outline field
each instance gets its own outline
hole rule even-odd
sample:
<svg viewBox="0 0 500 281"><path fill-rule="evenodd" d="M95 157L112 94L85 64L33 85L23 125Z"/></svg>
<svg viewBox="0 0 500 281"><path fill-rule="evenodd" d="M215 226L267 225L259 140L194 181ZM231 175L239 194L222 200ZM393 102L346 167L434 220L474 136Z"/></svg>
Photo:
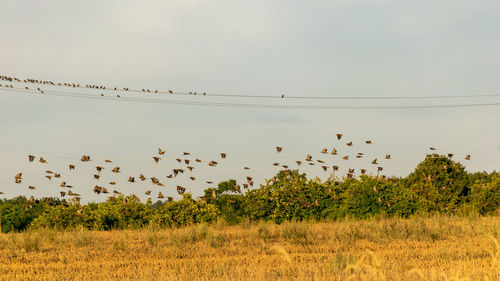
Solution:
<svg viewBox="0 0 500 281"><path fill-rule="evenodd" d="M348 220L333 222L287 222L279 225L271 223L242 223L232 226L222 223L211 225L196 225L175 229L157 229L152 227L138 230L100 231L76 230L70 231L40 230L0 235L0 280L349 280L437 280L500 280L499 241L500 217L460 217L438 216L429 218L415 217L410 219L390 218L377 218L359 221Z"/></svg>

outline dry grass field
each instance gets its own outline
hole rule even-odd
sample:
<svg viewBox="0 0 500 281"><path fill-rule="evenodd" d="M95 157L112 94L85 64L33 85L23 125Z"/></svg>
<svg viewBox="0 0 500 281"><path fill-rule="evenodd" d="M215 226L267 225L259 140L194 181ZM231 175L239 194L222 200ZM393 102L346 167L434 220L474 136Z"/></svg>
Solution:
<svg viewBox="0 0 500 281"><path fill-rule="evenodd" d="M384 218L361 221L315 222L290 222L279 225L268 223L244 223L234 226L219 224L210 226L198 225L176 229L149 229L104 232L80 230L68 231L43 230L0 235L0 280L7 280L472 280L500 280L500 253L499 242L500 217L434 217L405 219Z"/></svg>

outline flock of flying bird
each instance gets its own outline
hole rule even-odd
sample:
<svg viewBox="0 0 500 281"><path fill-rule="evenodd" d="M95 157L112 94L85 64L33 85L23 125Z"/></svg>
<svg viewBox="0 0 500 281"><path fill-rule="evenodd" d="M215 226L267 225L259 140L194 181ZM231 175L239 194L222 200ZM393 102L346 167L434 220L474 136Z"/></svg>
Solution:
<svg viewBox="0 0 500 281"><path fill-rule="evenodd" d="M171 173L165 176L165 180L171 179L186 172L190 173L189 180L194 181L196 180L192 173L197 168L195 166L205 162L208 167L217 167L218 161L222 161L228 157L228 153L220 153L220 159L206 161L192 157L190 152L183 152L181 156L175 159L180 167L173 168ZM110 192L103 184L102 171L108 169L115 174L121 173L120 166L114 165L112 160L106 159L102 165L95 166L95 171L92 176L96 183L92 190L97 194L123 194L115 189ZM60 197L71 196L77 200L81 200L81 195L72 191L73 186L67 183L62 177L60 172L45 170L45 177L50 181L58 179L60 181L59 186L66 189L60 191ZM296 160L294 164L298 169L301 165L318 166L325 172L330 171L334 174L339 170L339 165L328 166L324 160L318 159L314 161L311 155L307 154L304 160ZM162 177L147 177L140 172L139 175L128 175L128 182L132 183L139 182L149 182L154 186L165 187ZM157 155L152 156L152 162L157 164L165 158L166 149L158 148ZM379 166L379 161L376 157L369 162L377 169L377 176L384 179L386 175L378 175L383 171L383 167ZM31 163L38 159L38 163L47 164L47 160L41 156L28 155L28 161ZM334 155L338 155L338 150L334 147L330 150L324 148L319 152L324 155L329 154ZM246 176L247 182L241 185L246 189L254 185L254 180L252 176ZM16 184L21 184L23 181L23 172L18 172L13 179ZM93 161L89 155L81 155L80 162L87 163ZM291 169L288 165L276 162L271 165L287 170ZM185 194L186 187L177 184L176 189L179 195ZM166 198L170 201L174 200L171 196L166 197L160 190L157 195L158 200ZM355 175L355 169L349 168L346 177L352 179ZM76 169L76 164L67 164L68 173ZM363 158L365 154L358 151L354 158ZM116 180L109 180L108 186L117 186ZM284 148L280 146L276 146L276 153L281 153ZM144 195L152 196L152 190L146 190ZM390 160L392 155L386 154L383 160ZM360 169L360 174L366 174L368 169ZM342 160L349 160L349 154L341 157ZM353 142L350 141L345 144L349 147L353 147ZM343 135L341 134L336 134L337 139L340 141ZM372 140L366 140L365 144L369 145L372 144ZM472 156L466 155L464 160L470 160ZM28 189L32 190L36 187L29 184ZM250 170L250 167L244 165L243 170ZM212 198L217 199L215 192L212 192ZM210 185L215 183L212 181L206 181ZM448 154L449 159L453 157L453 154ZM436 150L436 148L430 147L429 150ZM270 180L276 181L275 177ZM202 201L207 198L201 197Z"/></svg>

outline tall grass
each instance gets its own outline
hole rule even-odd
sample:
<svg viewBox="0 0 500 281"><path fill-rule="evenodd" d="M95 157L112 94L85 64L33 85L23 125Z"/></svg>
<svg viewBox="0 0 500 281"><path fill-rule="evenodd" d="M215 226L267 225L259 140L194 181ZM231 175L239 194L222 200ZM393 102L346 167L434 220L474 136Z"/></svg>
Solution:
<svg viewBox="0 0 500 281"><path fill-rule="evenodd" d="M42 230L0 235L0 280L267 280L500 280L500 250L498 230L500 223L500 217L473 217L429 216L406 219L381 217L368 220L346 220L335 222L287 222L280 224L265 222L246 222L236 225L221 223L213 225L202 224L174 229L162 229L152 226L143 229L115 231L91 231L80 229L69 231Z"/></svg>

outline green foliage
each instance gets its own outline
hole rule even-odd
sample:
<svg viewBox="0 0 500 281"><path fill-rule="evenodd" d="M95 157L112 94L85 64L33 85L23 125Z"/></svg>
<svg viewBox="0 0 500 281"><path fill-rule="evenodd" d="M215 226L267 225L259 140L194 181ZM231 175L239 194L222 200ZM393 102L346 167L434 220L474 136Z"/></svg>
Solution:
<svg viewBox="0 0 500 281"><path fill-rule="evenodd" d="M234 224L242 221L272 221L277 222L334 219L349 217L362 219L377 216L395 216L406 217L420 213L448 213L472 215L476 214L485 215L497 213L500 207L500 176L497 172L487 173L467 173L462 165L444 156L433 154L426 157L407 178L386 178L362 175L359 179L353 178L331 178L326 181L319 179L308 179L306 175L296 170L282 170L277 175L260 187L243 192L235 180L221 181L216 188L206 189L203 196L197 201L188 192L178 201L157 202L153 204L151 200L143 203L135 196L119 196L104 202L81 205L75 201L69 202L48 198L38 200L22 197L0 200L0 219L2 232L26 230L30 226L35 228L78 229L110 230L149 227L174 227L195 224L210 224L222 219L228 224ZM307 243L310 239L306 223L299 229L288 229L284 235L297 243ZM215 247L223 242L217 234L202 236ZM258 236L266 237L271 234L263 230Z"/></svg>

